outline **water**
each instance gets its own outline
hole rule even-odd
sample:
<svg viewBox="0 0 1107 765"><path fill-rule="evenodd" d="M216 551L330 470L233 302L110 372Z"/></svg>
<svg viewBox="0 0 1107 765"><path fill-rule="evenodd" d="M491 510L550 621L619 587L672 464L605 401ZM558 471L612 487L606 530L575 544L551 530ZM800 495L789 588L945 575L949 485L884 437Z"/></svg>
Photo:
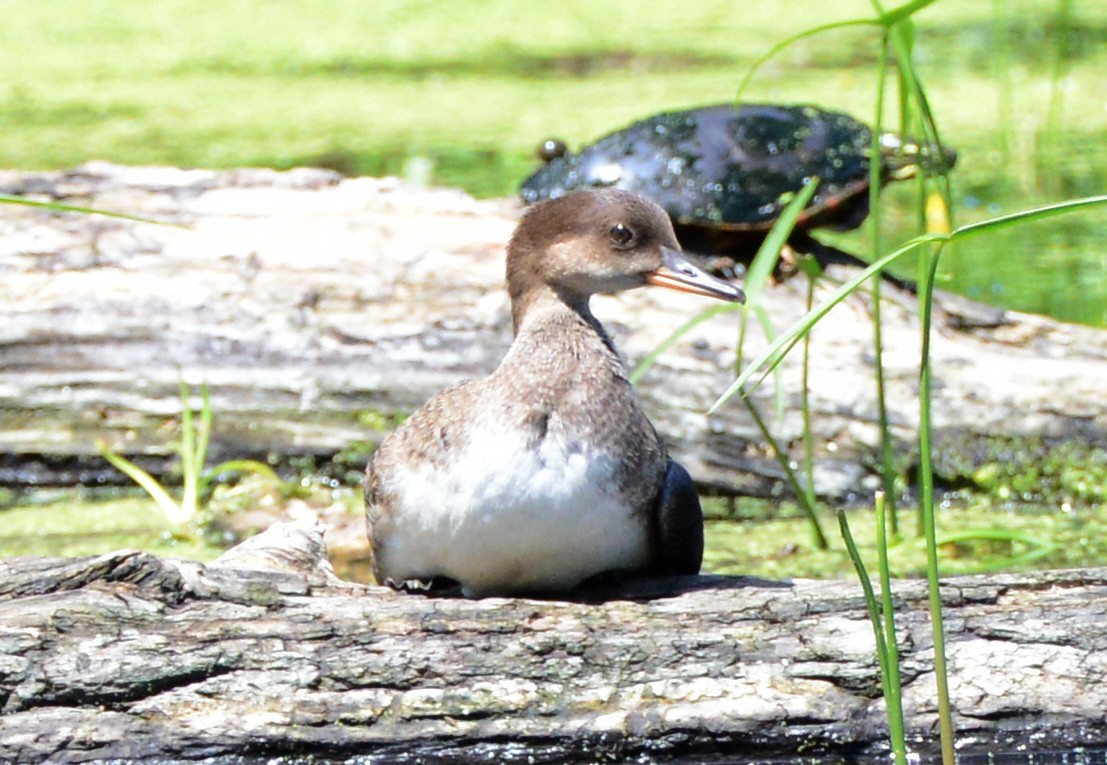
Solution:
<svg viewBox="0 0 1107 765"><path fill-rule="evenodd" d="M984 303L1011 310L1053 317L1062 321L1107 327L1107 245L1103 242L1107 227L1107 205L975 235L942 250L935 286ZM1107 168L1107 147L1093 147L1080 171L1082 181L1070 196L1048 195L1040 191L1022 192L1008 179L992 175L985 181L970 174L962 185L954 172L954 222L961 226L1107 191L1107 177L1094 162ZM913 189L891 186L882 194L884 254L916 235ZM868 222L863 230L845 235L819 231L818 236L870 261L871 235ZM913 281L918 275L916 262L908 255L892 271Z"/></svg>
<svg viewBox="0 0 1107 765"><path fill-rule="evenodd" d="M1016 310L1046 315L1062 320L1107 327L1107 249L1103 241L1107 228L1107 207L1100 207L994 232L967 240L954 248L941 262L938 276L941 286L979 301ZM1043 196L1005 193L1001 189L988 198L967 194L960 199L959 224L969 223L1083 195L1047 198ZM1107 163L1107 150L1100 149L1098 159L1092 160L1082 171L1089 180L1074 190L1090 194L1107 192L1107 179L1092 181L1095 174L1091 162Z"/></svg>

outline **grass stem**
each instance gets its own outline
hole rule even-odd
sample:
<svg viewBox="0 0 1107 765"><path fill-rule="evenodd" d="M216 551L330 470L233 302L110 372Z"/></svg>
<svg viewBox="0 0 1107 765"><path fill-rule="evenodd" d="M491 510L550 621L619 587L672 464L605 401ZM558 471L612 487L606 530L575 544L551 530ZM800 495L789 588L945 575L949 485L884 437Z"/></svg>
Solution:
<svg viewBox="0 0 1107 765"><path fill-rule="evenodd" d="M809 500L809 495L799 481L787 455L773 436L759 410L751 399L742 391L741 397L765 441L769 444L774 456L784 475L786 481L808 519L812 537L812 543L817 549L824 550L829 549L829 544L819 522L814 502Z"/></svg>
<svg viewBox="0 0 1107 765"><path fill-rule="evenodd" d="M890 638L894 651L895 641L894 624L889 606L881 606L882 601L890 604L890 583L886 585L882 582L882 599L878 600L874 592L871 581L850 529L845 510L838 510L837 515L840 533L863 590L863 596L873 630L878 664L880 669L882 688L885 700L891 744L897 765L906 765L906 744L899 684L898 651L896 663L892 663L889 647L889 633L884 626L887 622L891 624ZM883 608L885 619L880 615ZM878 517L878 523L884 520Z"/></svg>
<svg viewBox="0 0 1107 765"><path fill-rule="evenodd" d="M931 432L931 381L930 354L933 285L940 252L932 253L925 247L925 257L920 258L919 302L922 330L922 347L920 356L919 405L919 500L927 551L927 581L934 650L934 667L937 689L939 727L943 765L954 765L955 761L952 710L948 687L948 671L946 659L944 625L939 576L939 566L934 499Z"/></svg>
<svg viewBox="0 0 1107 765"><path fill-rule="evenodd" d="M804 488L806 497L805 505L815 508L816 500L814 477L814 440L811 418L809 378L811 336L809 332L804 339L802 362L801 407L803 427L802 441L803 449ZM806 299L806 310L810 311L813 305L816 279L809 275L807 280Z"/></svg>
<svg viewBox="0 0 1107 765"><path fill-rule="evenodd" d="M887 502L892 538L898 538L898 516L896 510L896 476L894 446L889 422L883 361L883 336L881 314L881 274L873 276L871 284L874 365L877 411L880 435L880 459L883 490ZM877 75L878 82L875 111L872 132L872 157L880 156L888 53L888 38L886 32L882 37L879 53ZM879 162L870 162L869 172L870 184L869 192L873 258L877 259L882 251L880 192L882 181L881 174L882 170Z"/></svg>
<svg viewBox="0 0 1107 765"><path fill-rule="evenodd" d="M228 473L253 473L280 487L283 483L279 476L266 464L253 460L233 460L224 462L208 471L204 470L214 419L209 390L206 385L201 387L202 404L197 425L191 405L191 390L183 380L179 384L181 403L181 436L177 450L181 465L182 485L181 500L174 500L164 486L148 472L111 449L102 440L98 445L100 452L105 459L146 491L173 525L183 525L195 519L199 513L201 502L213 480Z"/></svg>
<svg viewBox="0 0 1107 765"><path fill-rule="evenodd" d="M877 492L875 500L878 565L882 600L883 627L885 636L884 645L886 653L884 678L883 682L890 736L897 765L906 765L906 750L898 647L895 626L894 611L888 555L890 520L885 511L885 497L882 492Z"/></svg>

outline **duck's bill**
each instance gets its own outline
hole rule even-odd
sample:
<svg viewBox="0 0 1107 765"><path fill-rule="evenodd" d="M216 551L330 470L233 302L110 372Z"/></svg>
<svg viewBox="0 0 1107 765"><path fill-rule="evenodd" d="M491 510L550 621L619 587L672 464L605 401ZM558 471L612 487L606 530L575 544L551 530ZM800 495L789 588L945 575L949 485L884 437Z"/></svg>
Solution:
<svg viewBox="0 0 1107 765"><path fill-rule="evenodd" d="M662 247L662 265L657 269L646 274L647 284L734 302L745 303L745 296L742 290L727 282L710 275L691 263L678 250Z"/></svg>

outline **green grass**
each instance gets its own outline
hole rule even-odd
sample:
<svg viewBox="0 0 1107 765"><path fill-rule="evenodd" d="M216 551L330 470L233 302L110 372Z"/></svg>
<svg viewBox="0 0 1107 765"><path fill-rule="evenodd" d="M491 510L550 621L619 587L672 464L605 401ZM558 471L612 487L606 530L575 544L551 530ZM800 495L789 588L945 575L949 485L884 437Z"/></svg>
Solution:
<svg viewBox="0 0 1107 765"><path fill-rule="evenodd" d="M979 495L947 498L942 504L939 536L943 576L1002 570L1065 568L1102 565L1107 558L1107 505L1094 505L1067 512L1017 507ZM795 503L740 498L732 515L719 500L708 500L706 507L709 517L704 569L716 573L741 574L771 578L854 578L854 570L840 538L833 536L830 550L820 550L809 543L806 517ZM893 577L921 577L926 569L926 552L922 539L912 537L890 546L889 563ZM871 510L857 509L846 511L863 558L870 571L877 571L876 527ZM1017 532L1023 540L989 538L989 531ZM822 514L823 524L831 528L835 518L832 511ZM1037 542L1045 544L1044 555L1031 557L1040 551Z"/></svg>
<svg viewBox="0 0 1107 765"><path fill-rule="evenodd" d="M125 548L143 549L162 556L207 561L219 556L223 548L210 540L191 536L168 522L149 498L137 494L112 498L86 496L77 491L56 492L44 502L28 503L25 499L9 498L11 505L1 510L0 557L94 555ZM1043 558L1020 560L1034 546L1028 543L986 539L983 533L971 540L961 539L942 545L943 574L971 573L996 569L1065 568L1103 564L1107 557L1107 504L1089 505L1065 512L1016 506L980 494L951 498L943 503L943 528L959 531L1001 529L1049 542L1051 548ZM705 509L709 516L704 571L774 578L852 578L855 574L840 539L832 535L830 550L820 550L810 543L809 524L802 510L794 503L752 499L737 499L733 513L722 500L706 499ZM925 550L919 540L911 539L892 546L889 555L893 576L916 577L925 570ZM866 565L876 571L875 525L868 510L849 510L852 528ZM833 528L834 512L826 510L820 519L827 528ZM349 502L355 512L360 503L353 497Z"/></svg>
<svg viewBox="0 0 1107 765"><path fill-rule="evenodd" d="M539 139L552 131L576 143L658 109L730 98L749 63L792 29L871 14L867 2L769 4L572 2L542 8L501 0L448 5L407 2L229 2L207 12L185 2L135 2L91 7L57 0L6 7L0 39L6 54L0 62L0 117L6 133L0 163L14 167L64 167L98 155L128 162L162 161L212 167L295 161L332 152L346 153L360 168L389 163L405 153L444 152L476 174L486 152L524 162ZM991 64L991 6L946 0L920 14L919 54L952 144L972 152L965 173L980 183L995 172L1031 183L1039 173L1029 157L1012 167L995 148L997 86ZM873 29L846 29L801 43L780 56L751 84L751 98L818 101L865 116L872 102ZM1015 148L1034 140L1049 98L1049 21L1053 2L1010 2L1021 36L1035 40L1010 52L1023 86L1012 95L1010 139ZM1065 100L1065 129L1103 139L1101 77L1107 51L1095 44L1107 20L1107 8L1081 7L1076 23L1081 41L1070 71L1077 95ZM485 167L479 193L510 193L517 179Z"/></svg>
<svg viewBox="0 0 1107 765"><path fill-rule="evenodd" d="M192 559L203 561L214 560L223 550L192 534L184 532L160 513L153 501L145 497L126 497L109 500L87 500L74 493L64 493L56 499L47 503L19 504L1 511L3 521L0 525L0 558L27 556L79 556L100 554L119 549L140 549L165 557Z"/></svg>
<svg viewBox="0 0 1107 765"><path fill-rule="evenodd" d="M62 167L94 157L215 167L296 161L330 152L346 153L358 167L386 164L407 153L444 152L473 174L489 153L523 163L539 139L552 131L576 143L658 109L730 98L747 66L790 29L869 14L867 2L726 5L573 1L541 8L505 0L448 5L407 2L228 2L207 13L186 2L135 2L91 7L58 0L8 6L0 36L6 55L0 61L0 123L6 128L0 163L14 167ZM1011 168L994 148L996 85L988 55L991 12L987 4L945 1L920 14L920 48L935 104L954 145L973 151L965 173L979 183L998 170L1018 183L1036 179L1031 157ZM749 97L823 102L865 115L872 100L871 82L862 73L874 63L874 30L847 29L799 44L774 61L752 84ZM1107 9L1081 8L1076 26L1089 41L1072 60L1071 80L1091 91L1065 100L1065 129L1102 139L1100 77L1107 51L1091 43L1107 21ZM1049 52L1049 28L1037 31L1036 44L1011 51L1025 84L1011 99L1012 142L1016 147L1034 139L1048 100L1048 73L1039 63ZM1011 2L1025 37L1049 19L1052 2ZM510 193L517 179L485 167L478 193Z"/></svg>

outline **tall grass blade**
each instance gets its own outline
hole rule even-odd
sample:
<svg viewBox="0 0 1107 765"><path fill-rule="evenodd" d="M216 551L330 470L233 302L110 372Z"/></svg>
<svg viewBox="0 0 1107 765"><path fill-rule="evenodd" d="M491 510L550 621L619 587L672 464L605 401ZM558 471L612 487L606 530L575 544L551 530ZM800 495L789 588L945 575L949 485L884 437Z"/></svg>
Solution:
<svg viewBox="0 0 1107 765"><path fill-rule="evenodd" d="M637 384L645 373L654 365L660 356L679 341L682 337L701 324L721 314L729 313L741 310L743 305L736 303L723 303L709 307L702 311L681 325L660 343L638 363L630 374L629 379L632 385Z"/></svg>
<svg viewBox="0 0 1107 765"><path fill-rule="evenodd" d="M808 207L818 187L819 179L813 176L789 202L760 247L750 267L743 285L747 296L747 311L743 313L742 340L745 336L745 324L751 312L758 320L768 341L772 342L777 332L767 311L760 303L760 297L774 270L784 247L802 211ZM752 399L743 395L743 400L765 441L769 444L791 490L803 509L808 522L814 547L821 550L828 549L829 544L817 516L813 479L809 473L805 486L798 480L787 452L773 436ZM783 385L776 384L774 400L778 418L783 415L784 401ZM742 353L741 342L736 355L740 360Z"/></svg>
<svg viewBox="0 0 1107 765"><path fill-rule="evenodd" d="M881 279L878 274L871 281L874 372L877 406L877 416L880 438L881 471L884 494L887 498L893 538L898 537L898 516L896 510L896 477L894 448L888 414L883 358L883 342L881 300ZM876 104L871 137L871 157L880 158L888 57L888 32L882 37L878 59ZM882 185L882 162L873 160L869 164L869 198L873 259L878 258L882 250L880 193Z"/></svg>
<svg viewBox="0 0 1107 765"><path fill-rule="evenodd" d="M811 423L810 390L809 380L811 335L809 332L804 338L804 344L802 358L801 387L801 413L803 425L802 440L805 496L807 504L814 508L816 501L814 478L814 438ZM807 288L805 298L805 309L810 311L814 303L814 293L816 281L809 274L807 282Z"/></svg>
<svg viewBox="0 0 1107 765"><path fill-rule="evenodd" d="M984 572L996 570L1006 570L1025 565L1055 552L1059 545L1055 541L1012 529L962 529L944 534L935 541L938 547L972 541L986 541L1017 542L1028 546L1026 552L984 564L974 568L974 572Z"/></svg>
<svg viewBox="0 0 1107 765"><path fill-rule="evenodd" d="M878 1L873 3L879 15L879 23L887 27L894 25L909 18L919 11L937 2L937 0L915 0L886 12L883 10Z"/></svg>
<svg viewBox="0 0 1107 765"><path fill-rule="evenodd" d="M0 194L0 204L12 204L45 209L56 212L73 213L103 216L146 223L175 226L181 228L188 227L174 222L157 220L118 212L88 207L69 205L61 203L29 199L25 197L5 194Z"/></svg>
<svg viewBox="0 0 1107 765"><path fill-rule="evenodd" d="M206 384L201 387L202 406L200 412L200 424L197 431L197 441L193 455L194 465L194 474L199 477L203 472L213 426L213 410L211 405L209 388Z"/></svg>
<svg viewBox="0 0 1107 765"><path fill-rule="evenodd" d="M757 383L786 356L799 340L805 334L834 307L874 275L893 262L916 248L926 241L941 239L943 235L930 235L926 237L917 237L876 261L842 284L822 303L807 313L791 327L779 336L752 362L748 363L736 379L712 406L709 412L714 412L742 389L758 374Z"/></svg>
<svg viewBox="0 0 1107 765"><path fill-rule="evenodd" d="M751 312L758 320L767 341L771 342L776 337L777 331L765 306L758 304L754 304L742 315L743 323L746 323ZM778 422L784 417L785 399L781 371L778 367L774 372L775 377L773 389L774 393L774 416Z"/></svg>
<svg viewBox="0 0 1107 765"><path fill-rule="evenodd" d="M751 65L737 88L735 100L740 102L744 91L762 66L777 56L790 46L805 39L833 30L861 26L878 26L880 21L870 18L862 18L830 23L811 28L789 37L773 46L769 51L756 59Z"/></svg>
<svg viewBox="0 0 1107 765"><path fill-rule="evenodd" d="M254 460L241 459L226 461L215 466L201 477L199 490L202 495L211 482L226 474L233 473L245 473L259 476L275 486L280 486L284 484L283 480L268 464Z"/></svg>
<svg viewBox="0 0 1107 765"><path fill-rule="evenodd" d="M146 471L129 460L109 449L105 443L101 441L97 446L100 453L108 462L147 492L170 522L176 525L183 524L191 518L156 480Z"/></svg>
<svg viewBox="0 0 1107 765"><path fill-rule="evenodd" d="M190 400L190 389L182 379L179 384L179 388L182 407L181 426L182 430L180 443L178 451L181 463L182 475L182 491L181 508L188 518L194 517L198 510L198 502L199 474L196 467L195 455L196 451L196 433L193 426L193 413Z"/></svg>
<svg viewBox="0 0 1107 765"><path fill-rule="evenodd" d="M742 315L742 323L736 355L736 370L740 369L744 348L748 318L751 313L756 317L768 342L772 342L777 333L768 312L762 304L760 299L776 268L782 253L801 213L810 203L818 187L819 177L812 177L785 207L781 214L760 246L743 280L747 309ZM779 374L774 389L775 413L778 420L783 417L785 397ZM810 513L814 514L814 505L810 502Z"/></svg>
<svg viewBox="0 0 1107 765"><path fill-rule="evenodd" d="M930 351L933 284L940 254L940 247L938 252L929 255L919 267L928 269L921 273L918 296L921 314L922 347L920 357L919 404L919 500L926 546L928 592L934 649L934 666L938 705L938 717L943 765L954 765L955 761L952 709L948 686L948 675L945 646L945 637L939 575L939 559L937 542L933 484L931 430L931 382Z"/></svg>
<svg viewBox="0 0 1107 765"><path fill-rule="evenodd" d="M1017 225L1038 221L1092 207L1107 205L1107 194L1074 199L1016 212L957 227L949 236L951 242Z"/></svg>
<svg viewBox="0 0 1107 765"><path fill-rule="evenodd" d="M874 634L878 664L881 672L882 689L886 704L890 738L897 765L906 765L906 746L898 679L898 663L893 667L889 650L889 641L882 617L882 601L876 597L867 569L861 557L850 529L846 512L840 509L837 513L839 528L848 555L854 567L863 591L864 600ZM892 685L891 680L893 668L896 676L896 685ZM894 624L891 639L895 643Z"/></svg>
<svg viewBox="0 0 1107 765"><path fill-rule="evenodd" d="M775 268L780 254L793 230L800 215L808 206L817 190L820 179L815 175L798 191L785 207L758 250L743 281L743 288L746 294L748 304L752 305L757 303Z"/></svg>
<svg viewBox="0 0 1107 765"><path fill-rule="evenodd" d="M791 36L776 44L752 63L736 91L736 101L740 101L743 93L762 66L778 56L790 46L805 39L840 29L862 26L876 27L881 26L888 28L909 17L920 10L932 4L938 0L914 0L885 13L878 3L874 4L878 14L878 18L858 18L829 23L810 28Z"/></svg>
<svg viewBox="0 0 1107 765"><path fill-rule="evenodd" d="M897 765L906 765L906 749L902 702L900 667L896 634L890 572L888 556L888 517L885 511L885 497L879 491L875 498L878 568L880 580L886 656L885 664L886 670L883 682L890 736Z"/></svg>
<svg viewBox="0 0 1107 765"><path fill-rule="evenodd" d="M753 401L743 394L743 400L762 436L770 446L777 463L785 477L786 482L802 508L807 519L812 537L812 544L816 549L825 550L829 548L829 544L818 518L813 499L809 500L809 496L799 481L786 452L772 435L764 419Z"/></svg>

